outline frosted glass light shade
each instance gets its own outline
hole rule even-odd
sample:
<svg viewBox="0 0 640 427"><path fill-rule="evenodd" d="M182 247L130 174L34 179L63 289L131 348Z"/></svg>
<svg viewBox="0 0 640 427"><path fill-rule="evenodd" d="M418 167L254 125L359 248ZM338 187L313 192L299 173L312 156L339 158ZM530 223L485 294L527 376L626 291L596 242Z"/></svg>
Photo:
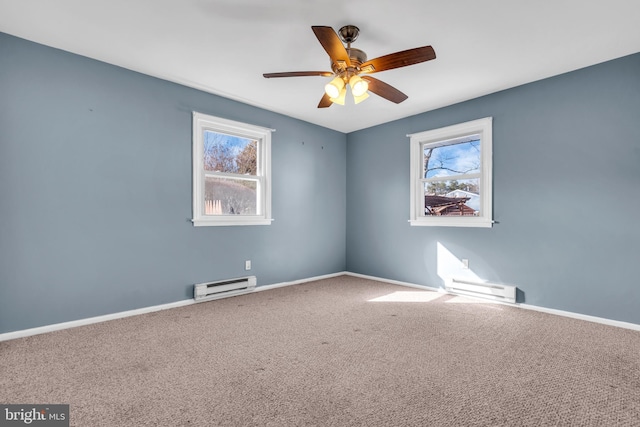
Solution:
<svg viewBox="0 0 640 427"><path fill-rule="evenodd" d="M350 78L349 83L351 87L351 90L354 96L357 97L361 96L367 92L368 88L368 83L356 75L355 75Z"/></svg>
<svg viewBox="0 0 640 427"><path fill-rule="evenodd" d="M345 105L346 89L347 88L343 85L342 89L338 95L337 97L331 97L330 100L334 103L338 104L339 105Z"/></svg>
<svg viewBox="0 0 640 427"><path fill-rule="evenodd" d="M340 77L335 77L332 81L325 85L325 93L331 98L337 98L340 96L340 92L344 89L345 85L344 80Z"/></svg>
<svg viewBox="0 0 640 427"><path fill-rule="evenodd" d="M369 94L366 92L359 96L356 96L354 93L354 100L355 104L358 104L363 101L369 97ZM353 90L352 91L353 93Z"/></svg>

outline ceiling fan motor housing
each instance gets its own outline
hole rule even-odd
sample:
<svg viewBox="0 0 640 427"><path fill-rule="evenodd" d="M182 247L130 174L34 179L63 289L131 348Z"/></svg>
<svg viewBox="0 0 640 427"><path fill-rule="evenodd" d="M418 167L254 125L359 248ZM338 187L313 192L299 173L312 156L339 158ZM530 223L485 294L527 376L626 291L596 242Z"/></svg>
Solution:
<svg viewBox="0 0 640 427"><path fill-rule="evenodd" d="M357 67L358 67L367 60L367 56L365 52L359 49L353 48L348 48L347 50L352 66Z"/></svg>
<svg viewBox="0 0 640 427"><path fill-rule="evenodd" d="M355 41L359 34L359 27L352 25L347 25L340 28L338 32L340 40L348 45L345 49L348 55L351 64L348 68L346 63L342 61L336 61L331 64L332 72L346 80L352 76L361 73L360 65L368 60L365 51L351 47L351 43Z"/></svg>
<svg viewBox="0 0 640 427"><path fill-rule="evenodd" d="M332 71L337 75L343 74L344 73L349 74L349 78L352 75L359 74L361 70L360 69L361 64L367 61L367 56L365 52L359 49L353 48L345 48L348 54L351 65L349 68L343 61L337 61L331 64Z"/></svg>

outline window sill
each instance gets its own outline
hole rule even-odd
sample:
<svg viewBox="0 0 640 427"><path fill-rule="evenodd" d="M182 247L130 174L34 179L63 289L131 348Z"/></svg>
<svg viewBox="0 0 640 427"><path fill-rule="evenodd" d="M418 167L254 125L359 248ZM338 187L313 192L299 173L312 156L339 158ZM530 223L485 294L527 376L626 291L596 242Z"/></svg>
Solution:
<svg viewBox="0 0 640 427"><path fill-rule="evenodd" d="M489 219L473 217L469 218L468 217L456 218L453 217L449 218L440 217L438 218L427 218L413 219L409 220L410 225L413 226L458 227L468 227L487 228L491 228L493 224L493 221Z"/></svg>
<svg viewBox="0 0 640 427"><path fill-rule="evenodd" d="M256 218L237 218L227 217L225 218L217 218L213 219L205 218L193 219L191 220L194 226L198 227L201 226L235 226L258 225L270 225L273 219Z"/></svg>

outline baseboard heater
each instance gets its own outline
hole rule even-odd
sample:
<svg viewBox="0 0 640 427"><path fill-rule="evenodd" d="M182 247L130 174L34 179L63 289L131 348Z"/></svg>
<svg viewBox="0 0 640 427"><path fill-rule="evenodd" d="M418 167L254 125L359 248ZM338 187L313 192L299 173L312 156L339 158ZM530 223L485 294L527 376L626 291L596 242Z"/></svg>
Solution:
<svg viewBox="0 0 640 427"><path fill-rule="evenodd" d="M516 303L516 286L505 285L460 278L450 278L445 285L445 289L453 293L477 297L512 303Z"/></svg>
<svg viewBox="0 0 640 427"><path fill-rule="evenodd" d="M256 285L256 277L254 276L240 278L199 284L194 285L194 298L196 302L201 302L232 296L248 293L252 291Z"/></svg>

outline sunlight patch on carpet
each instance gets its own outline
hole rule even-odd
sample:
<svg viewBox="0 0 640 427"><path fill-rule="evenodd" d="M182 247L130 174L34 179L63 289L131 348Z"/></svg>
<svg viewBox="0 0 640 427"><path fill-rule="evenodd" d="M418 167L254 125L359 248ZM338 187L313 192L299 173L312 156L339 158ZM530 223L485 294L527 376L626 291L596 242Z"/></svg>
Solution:
<svg viewBox="0 0 640 427"><path fill-rule="evenodd" d="M389 294L368 300L368 302L429 302L441 297L443 295L437 292L427 291L397 291Z"/></svg>
<svg viewBox="0 0 640 427"><path fill-rule="evenodd" d="M470 297L458 295L457 295L446 301L446 303L476 303L481 304L494 303L494 301L489 300Z"/></svg>

